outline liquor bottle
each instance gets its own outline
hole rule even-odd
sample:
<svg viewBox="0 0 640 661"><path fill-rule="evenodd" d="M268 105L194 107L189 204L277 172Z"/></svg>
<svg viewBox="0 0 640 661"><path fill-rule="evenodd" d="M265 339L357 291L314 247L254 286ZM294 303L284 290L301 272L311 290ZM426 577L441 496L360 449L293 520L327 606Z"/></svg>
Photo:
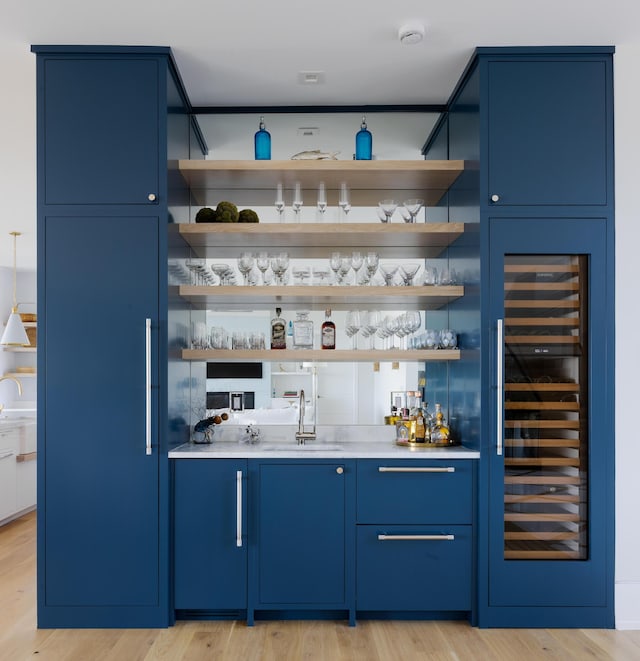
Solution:
<svg viewBox="0 0 640 661"><path fill-rule="evenodd" d="M293 349L313 349L313 322L308 317L308 312L298 312L296 320L293 321Z"/></svg>
<svg viewBox="0 0 640 661"><path fill-rule="evenodd" d="M288 323L287 327L286 336L286 349L293 349L293 324L291 320Z"/></svg>
<svg viewBox="0 0 640 661"><path fill-rule="evenodd" d="M265 128L264 117L260 117L259 129L254 136L254 144L255 160L271 160L271 137L269 132Z"/></svg>
<svg viewBox="0 0 640 661"><path fill-rule="evenodd" d="M435 403L435 412L433 426L431 434L431 442L434 443L445 444L449 442L450 438L450 432L443 414L439 403Z"/></svg>
<svg viewBox="0 0 640 661"><path fill-rule="evenodd" d="M357 160L372 160L372 134L367 128L365 116L363 116L360 130L357 132L355 141L356 145L355 158Z"/></svg>
<svg viewBox="0 0 640 661"><path fill-rule="evenodd" d="M335 349L336 345L335 339L336 335L335 324L330 318L332 310L328 309L325 312L325 320L321 327L321 349Z"/></svg>
<svg viewBox="0 0 640 661"><path fill-rule="evenodd" d="M276 308L276 316L271 321L271 349L286 349L286 322L281 316L281 308Z"/></svg>

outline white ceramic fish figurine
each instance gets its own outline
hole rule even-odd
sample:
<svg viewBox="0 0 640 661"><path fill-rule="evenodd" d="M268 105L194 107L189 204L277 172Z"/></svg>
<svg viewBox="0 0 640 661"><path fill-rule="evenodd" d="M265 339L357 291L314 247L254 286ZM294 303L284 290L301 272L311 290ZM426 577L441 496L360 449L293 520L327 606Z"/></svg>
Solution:
<svg viewBox="0 0 640 661"><path fill-rule="evenodd" d="M307 150L294 154L291 158L291 160L337 160L336 155L340 153L339 151L333 152L324 152L320 150Z"/></svg>

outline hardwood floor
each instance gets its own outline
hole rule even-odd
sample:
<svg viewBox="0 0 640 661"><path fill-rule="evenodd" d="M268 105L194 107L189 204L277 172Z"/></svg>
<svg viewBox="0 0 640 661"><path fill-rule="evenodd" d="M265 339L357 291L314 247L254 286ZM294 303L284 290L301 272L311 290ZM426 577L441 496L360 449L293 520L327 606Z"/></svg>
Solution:
<svg viewBox="0 0 640 661"><path fill-rule="evenodd" d="M259 622L253 627L247 627L244 622L219 621L201 622L181 622L169 629L93 630L78 629L36 630L35 512L0 528L0 661L156 661L251 661L325 660L330 661L460 661L601 660L637 661L640 657L640 631L541 629L476 629L463 622L360 621L354 629L343 622L315 621Z"/></svg>

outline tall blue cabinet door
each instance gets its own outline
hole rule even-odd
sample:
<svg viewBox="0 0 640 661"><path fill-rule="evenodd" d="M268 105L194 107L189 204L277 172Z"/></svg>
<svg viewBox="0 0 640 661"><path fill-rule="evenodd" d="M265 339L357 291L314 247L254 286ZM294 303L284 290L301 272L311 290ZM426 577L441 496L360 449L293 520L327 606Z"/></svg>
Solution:
<svg viewBox="0 0 640 661"><path fill-rule="evenodd" d="M489 510L488 532L480 549L488 548L488 573L480 591L487 592L486 624L492 624L492 610L499 615L498 626L613 626L613 464L614 460L613 395L613 318L612 265L608 260L610 236L605 219L490 219L490 224L490 305L494 342L491 352L494 388L487 431Z"/></svg>
<svg viewBox="0 0 640 661"><path fill-rule="evenodd" d="M41 128L43 165L47 173L42 202L47 205L74 204L148 204L158 199L159 183L159 91L160 64L157 58L109 55L104 57L95 54L91 57L77 58L64 56L44 57L38 60L40 87L38 92L46 105L44 124Z"/></svg>
<svg viewBox="0 0 640 661"><path fill-rule="evenodd" d="M48 216L42 219L40 241L43 292L39 292L44 327L38 349L41 380L38 405L40 414L42 462L38 510L42 519L39 559L40 626L153 626L166 619L160 610L159 543L159 459L158 398L161 376L158 357L159 299L159 218L151 216Z"/></svg>
<svg viewBox="0 0 640 661"><path fill-rule="evenodd" d="M211 610L238 611L246 609L247 597L247 460L210 459L192 460L185 459L174 461L174 605L177 610Z"/></svg>
<svg viewBox="0 0 640 661"><path fill-rule="evenodd" d="M546 56L529 59L513 56L487 62L487 170L484 176L487 187L487 202L497 207L528 206L606 205L612 202L608 197L608 190L612 190L613 164L611 152L612 73L610 56L573 58Z"/></svg>

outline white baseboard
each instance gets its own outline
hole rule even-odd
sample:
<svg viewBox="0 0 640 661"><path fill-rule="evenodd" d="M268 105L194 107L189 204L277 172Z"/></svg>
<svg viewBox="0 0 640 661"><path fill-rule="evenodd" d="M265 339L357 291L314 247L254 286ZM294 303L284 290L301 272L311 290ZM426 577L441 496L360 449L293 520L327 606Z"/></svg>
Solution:
<svg viewBox="0 0 640 661"><path fill-rule="evenodd" d="M640 630L640 581L636 582L616 582L615 591L615 623L616 629L623 630Z"/></svg>

